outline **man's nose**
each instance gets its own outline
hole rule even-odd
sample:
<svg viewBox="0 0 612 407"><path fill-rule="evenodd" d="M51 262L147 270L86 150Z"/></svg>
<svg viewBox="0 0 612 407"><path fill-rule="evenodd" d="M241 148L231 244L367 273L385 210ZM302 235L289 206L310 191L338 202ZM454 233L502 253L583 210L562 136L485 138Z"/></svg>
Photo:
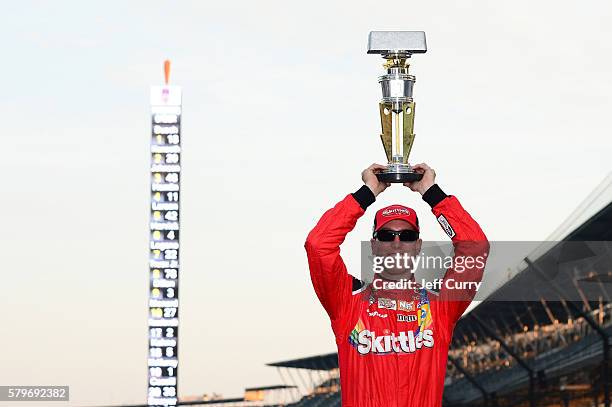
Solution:
<svg viewBox="0 0 612 407"><path fill-rule="evenodd" d="M395 235L394 237L393 244L394 247L399 247L400 245L400 241L401 243L399 235Z"/></svg>

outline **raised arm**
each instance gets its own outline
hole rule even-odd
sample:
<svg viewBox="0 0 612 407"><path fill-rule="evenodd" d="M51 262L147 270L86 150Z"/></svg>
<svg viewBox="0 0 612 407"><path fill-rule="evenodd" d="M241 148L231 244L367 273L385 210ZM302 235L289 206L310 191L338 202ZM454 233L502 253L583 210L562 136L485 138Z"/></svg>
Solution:
<svg viewBox="0 0 612 407"><path fill-rule="evenodd" d="M325 212L317 224L308 235L305 245L310 271L311 279L317 296L333 322L343 316L353 289L354 278L348 272L340 254L340 246L349 232L354 228L357 221L365 212L368 206L374 202L377 195L389 185L379 183L374 172L385 167L375 163L362 172L362 178L365 184L353 194L349 194L332 208Z"/></svg>

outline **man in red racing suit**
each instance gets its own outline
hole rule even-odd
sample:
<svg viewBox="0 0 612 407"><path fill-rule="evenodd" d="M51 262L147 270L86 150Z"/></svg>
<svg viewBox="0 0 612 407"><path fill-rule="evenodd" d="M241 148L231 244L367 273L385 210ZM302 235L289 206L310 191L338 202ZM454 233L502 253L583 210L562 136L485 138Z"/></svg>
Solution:
<svg viewBox="0 0 612 407"><path fill-rule="evenodd" d="M390 185L379 182L375 173L385 167L375 164L362 172L364 185L356 192L347 196L324 214L315 227L309 234L305 243L313 286L319 299L329 316L338 348L342 401L344 407L370 406L383 407L432 407L441 405L449 346L455 324L472 300L476 291L473 284L468 288L453 291L443 284L437 293L423 288L382 291L375 289L374 282L385 278L378 274L372 283L367 284L349 275L340 254L340 245L367 208ZM482 256L486 260L489 248L487 238L476 221L467 213L456 197L446 195L435 182L435 172L424 163L414 167L417 172L423 173L422 181L403 184L420 193L453 243L455 260L460 256ZM418 239L418 220L410 208L394 205L376 213L373 244L386 246L417 245L420 252L420 239L413 242L415 233ZM484 266L484 261L458 271L456 266L447 269L442 280L458 282L481 282ZM385 241L376 241L376 235L385 232ZM391 215L391 221L385 221L384 214Z"/></svg>

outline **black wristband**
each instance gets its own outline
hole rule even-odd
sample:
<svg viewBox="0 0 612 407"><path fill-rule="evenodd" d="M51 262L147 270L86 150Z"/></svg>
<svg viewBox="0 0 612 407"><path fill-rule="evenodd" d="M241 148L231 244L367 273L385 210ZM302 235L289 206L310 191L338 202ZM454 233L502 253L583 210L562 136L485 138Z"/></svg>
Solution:
<svg viewBox="0 0 612 407"><path fill-rule="evenodd" d="M448 196L438 185L439 184L434 184L422 195L422 199L429 204L431 208L435 207L439 203Z"/></svg>
<svg viewBox="0 0 612 407"><path fill-rule="evenodd" d="M362 209L366 210L368 206L375 202L376 198L375 196L369 187L364 184L362 187L352 194L353 198L358 202Z"/></svg>

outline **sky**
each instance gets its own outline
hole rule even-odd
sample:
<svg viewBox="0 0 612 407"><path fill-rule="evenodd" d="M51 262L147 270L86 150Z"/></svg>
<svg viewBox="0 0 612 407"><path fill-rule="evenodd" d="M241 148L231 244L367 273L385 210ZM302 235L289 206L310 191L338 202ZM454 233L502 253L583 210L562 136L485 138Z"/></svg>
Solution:
<svg viewBox="0 0 612 407"><path fill-rule="evenodd" d="M1 248L2 270L0 385L71 385L71 405L142 403L146 400L150 114L149 87L163 83L163 59L172 59L171 83L183 87L179 376L180 396L215 392L240 397L243 388L280 383L277 372L265 363L336 351L327 316L312 291L303 244L307 234L324 211L361 185L360 171L385 158L379 138L380 57L365 54L369 30L425 30L429 51L413 58L416 140L410 157L434 167L440 187L459 198L491 240L544 240L610 172L610 144L612 3L601 1L421 1L389 3L354 1L152 1L33 1L5 2L0 19L3 89L0 95L3 190ZM359 272L359 241L368 239L374 210L394 202L412 206L420 215L424 239L444 240L446 236L417 194L395 185L380 196L345 242L341 251L350 271Z"/></svg>

